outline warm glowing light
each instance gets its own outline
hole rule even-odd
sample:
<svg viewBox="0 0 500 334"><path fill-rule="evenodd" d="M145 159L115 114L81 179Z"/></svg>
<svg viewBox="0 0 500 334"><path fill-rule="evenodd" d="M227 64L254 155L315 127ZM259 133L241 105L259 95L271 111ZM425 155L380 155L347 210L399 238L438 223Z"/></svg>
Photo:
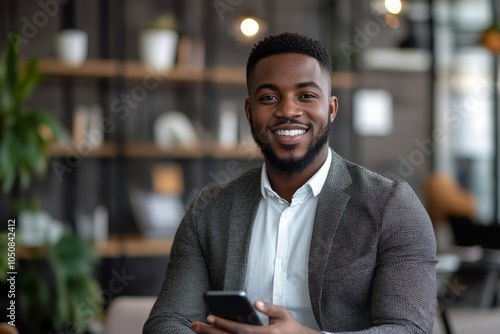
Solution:
<svg viewBox="0 0 500 334"><path fill-rule="evenodd" d="M386 14L384 18L384 20L389 27L393 29L398 29L400 26L400 22L399 18L395 15L391 14Z"/></svg>
<svg viewBox="0 0 500 334"><path fill-rule="evenodd" d="M250 37L254 36L258 33L259 29L259 25L257 21L255 19L249 18L245 18L241 23L240 28L242 33L246 36Z"/></svg>
<svg viewBox="0 0 500 334"><path fill-rule="evenodd" d="M388 12L392 14L398 14L401 12L402 6L401 0L385 0L385 6Z"/></svg>

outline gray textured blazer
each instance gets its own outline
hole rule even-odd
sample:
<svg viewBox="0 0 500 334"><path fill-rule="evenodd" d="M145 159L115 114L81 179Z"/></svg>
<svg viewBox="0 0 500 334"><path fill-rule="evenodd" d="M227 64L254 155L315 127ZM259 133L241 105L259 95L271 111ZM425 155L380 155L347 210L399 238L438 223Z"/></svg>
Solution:
<svg viewBox="0 0 500 334"><path fill-rule="evenodd" d="M322 331L334 333L432 333L436 299L435 274L436 253L433 229L427 214L418 198L405 182L392 181L345 160L333 151L333 158L328 177L321 192L315 215L308 270L310 298L315 317ZM143 333L192 333L190 326L193 321L204 321L208 312L201 295L207 290L235 290L244 289L247 258L253 223L260 197L260 168L248 172L226 186L206 188L197 197L186 214L176 234L164 283L160 294L144 327Z"/></svg>

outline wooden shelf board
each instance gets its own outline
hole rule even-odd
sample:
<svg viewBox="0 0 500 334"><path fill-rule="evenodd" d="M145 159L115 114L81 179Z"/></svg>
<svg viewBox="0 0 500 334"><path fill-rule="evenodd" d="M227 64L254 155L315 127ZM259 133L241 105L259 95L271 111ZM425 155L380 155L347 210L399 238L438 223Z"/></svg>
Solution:
<svg viewBox="0 0 500 334"><path fill-rule="evenodd" d="M332 82L332 86L334 89L337 88L343 88L348 89L356 87L357 83L357 76L354 74L350 72L334 72L333 75Z"/></svg>
<svg viewBox="0 0 500 334"><path fill-rule="evenodd" d="M69 65L57 59L44 58L39 61L38 68L43 74L53 76L74 77L76 76L90 78L113 78L117 76L118 70L118 63L116 60L96 59L88 59L86 62L79 66L75 66Z"/></svg>
<svg viewBox="0 0 500 334"><path fill-rule="evenodd" d="M180 158L201 158L205 155L203 148L199 145L195 145L188 147L176 146L171 148L165 149L158 146L153 142L130 142L125 144L124 151L124 155L131 158L159 158L163 157Z"/></svg>
<svg viewBox="0 0 500 334"><path fill-rule="evenodd" d="M230 67L214 67L205 71L206 79L209 83L210 82L218 84L223 84L246 85L246 69L242 68Z"/></svg>
<svg viewBox="0 0 500 334"><path fill-rule="evenodd" d="M161 84L163 81L168 82L177 82L200 83L204 81L204 71L199 69L195 69L187 67L180 67L178 66L168 70L159 71L138 61L127 61L123 63L123 71L122 76L127 79L136 80L141 80L150 85Z"/></svg>
<svg viewBox="0 0 500 334"><path fill-rule="evenodd" d="M51 147L49 154L52 158L73 157L78 156L83 158L92 157L116 157L118 154L118 145L113 142L105 142L98 147L90 151L84 150L79 150L71 143L56 144Z"/></svg>
<svg viewBox="0 0 500 334"><path fill-rule="evenodd" d="M153 68L146 65L139 61L125 61L121 62L113 59L89 59L81 65L77 66L71 66L55 58L45 58L39 60L39 70L44 74L50 76L93 78L116 78L120 77L130 80L141 80L150 85L157 83L168 82L180 82L197 83L205 81L205 74L204 70L180 66L164 71L157 71Z"/></svg>
<svg viewBox="0 0 500 334"><path fill-rule="evenodd" d="M217 158L226 158L245 159L250 160L254 159L259 160L264 159L257 145L253 143L241 143L234 147L225 147L218 144L214 145L210 148L209 153L210 157Z"/></svg>
<svg viewBox="0 0 500 334"><path fill-rule="evenodd" d="M170 255L170 251L173 243L173 238L143 238L139 236L127 236L123 238L112 236L107 241L95 243L94 248L99 255L104 258L115 258L124 256L129 257L162 256L166 256ZM19 259L25 259L27 260L45 258L46 254L46 247L42 246L32 247L26 247L18 246L16 250L16 257Z"/></svg>
<svg viewBox="0 0 500 334"><path fill-rule="evenodd" d="M124 256L129 257L156 256L166 256L170 255L170 251L173 243L173 238L143 238L139 236L128 236L124 238L111 237L108 241L94 244L96 251L103 257L112 258Z"/></svg>
<svg viewBox="0 0 500 334"><path fill-rule="evenodd" d="M156 83L171 82L201 83L206 82L217 84L237 85L242 86L246 85L246 68L234 67L216 66L211 68L201 69L193 68L182 66L177 66L169 70L161 71L157 71L139 61L130 60L124 61L120 61L113 59L89 59L80 66L71 66L55 58L42 58L39 62L39 68L42 73L49 76L75 77L90 78L116 78L120 77L130 80L141 80L146 83L152 85ZM357 85L356 75L350 72L334 72L332 84L333 88L353 88Z"/></svg>

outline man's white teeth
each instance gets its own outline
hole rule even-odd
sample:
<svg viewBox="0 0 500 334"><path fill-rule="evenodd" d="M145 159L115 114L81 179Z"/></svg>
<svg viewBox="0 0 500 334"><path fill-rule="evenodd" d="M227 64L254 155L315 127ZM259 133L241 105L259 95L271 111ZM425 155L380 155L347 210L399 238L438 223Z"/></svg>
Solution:
<svg viewBox="0 0 500 334"><path fill-rule="evenodd" d="M279 130L275 132L277 135L284 136L295 136L303 134L307 131L303 130L300 130L296 129L298 130Z"/></svg>

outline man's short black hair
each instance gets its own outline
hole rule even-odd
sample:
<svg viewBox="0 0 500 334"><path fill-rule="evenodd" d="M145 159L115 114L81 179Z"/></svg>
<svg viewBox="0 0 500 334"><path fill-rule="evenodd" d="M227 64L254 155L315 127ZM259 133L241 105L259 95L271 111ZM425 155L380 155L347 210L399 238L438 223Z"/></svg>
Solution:
<svg viewBox="0 0 500 334"><path fill-rule="evenodd" d="M257 62L264 58L272 55L288 53L294 53L306 55L317 59L325 74L328 78L328 82L331 83L332 71L332 64L330 56L324 45L320 42L309 37L296 33L284 32L279 34L266 37L255 45L254 46L249 56L247 63L246 72L247 85L249 88L251 77L255 69Z"/></svg>

